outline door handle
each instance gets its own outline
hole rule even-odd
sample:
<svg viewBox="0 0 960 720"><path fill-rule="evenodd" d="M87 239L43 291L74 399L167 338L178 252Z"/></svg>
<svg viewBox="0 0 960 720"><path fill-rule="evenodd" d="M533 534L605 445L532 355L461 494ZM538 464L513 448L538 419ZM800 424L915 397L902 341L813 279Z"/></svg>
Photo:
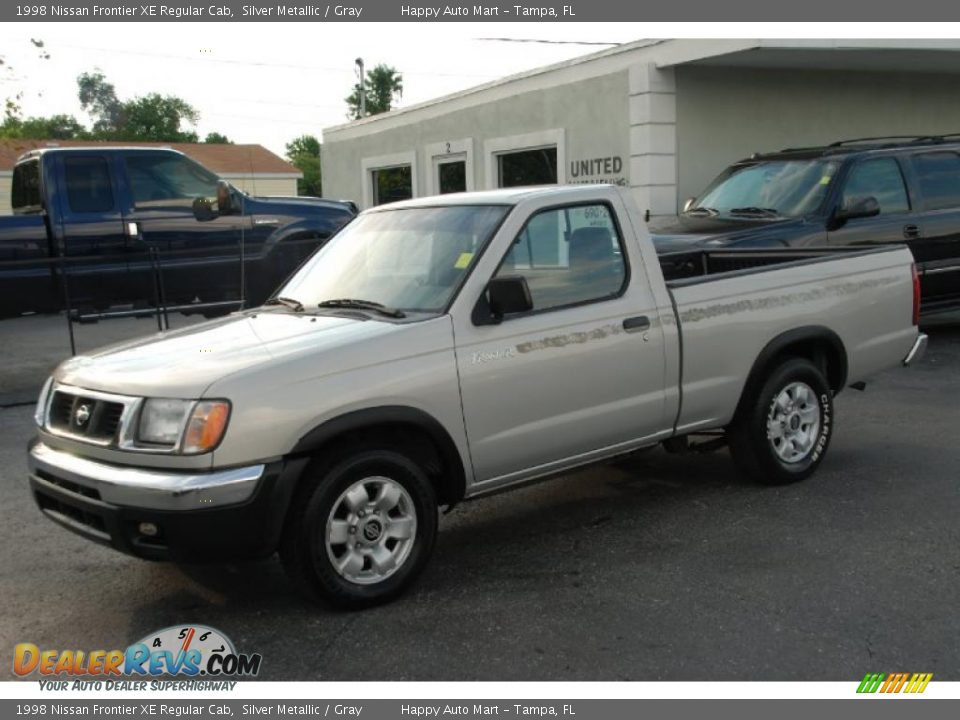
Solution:
<svg viewBox="0 0 960 720"><path fill-rule="evenodd" d="M134 221L126 222L126 228L128 237L135 239L139 236L139 227L138 223Z"/></svg>
<svg viewBox="0 0 960 720"><path fill-rule="evenodd" d="M651 324L648 316L635 316L623 320L622 326L626 332L637 332L647 330L649 329Z"/></svg>
<svg viewBox="0 0 960 720"><path fill-rule="evenodd" d="M920 237L920 228L916 225L912 224L908 224L903 227L903 234L904 238L909 239L914 239Z"/></svg>

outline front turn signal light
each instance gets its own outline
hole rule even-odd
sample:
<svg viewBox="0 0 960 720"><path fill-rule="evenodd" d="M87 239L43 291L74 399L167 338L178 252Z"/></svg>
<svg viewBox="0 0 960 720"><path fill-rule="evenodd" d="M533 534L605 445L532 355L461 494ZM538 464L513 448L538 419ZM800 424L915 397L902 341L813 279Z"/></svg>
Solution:
<svg viewBox="0 0 960 720"><path fill-rule="evenodd" d="M181 450L182 454L201 454L213 450L220 442L225 432L228 423L230 412L230 403L224 400L198 401L189 418L184 435Z"/></svg>

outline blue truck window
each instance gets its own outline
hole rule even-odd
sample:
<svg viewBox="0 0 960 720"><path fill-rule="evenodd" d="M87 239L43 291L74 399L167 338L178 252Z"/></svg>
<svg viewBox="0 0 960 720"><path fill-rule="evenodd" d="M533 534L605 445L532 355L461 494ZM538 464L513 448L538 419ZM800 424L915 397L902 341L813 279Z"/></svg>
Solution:
<svg viewBox="0 0 960 720"><path fill-rule="evenodd" d="M12 208L15 215L40 213L42 207L40 184L40 175L39 160L33 159L17 164L14 169L12 184Z"/></svg>
<svg viewBox="0 0 960 720"><path fill-rule="evenodd" d="M68 204L74 213L94 213L111 211L115 205L108 164L104 157L66 157L64 163Z"/></svg>
<svg viewBox="0 0 960 720"><path fill-rule="evenodd" d="M155 154L131 155L126 158L126 168L136 207L141 208L191 208L193 201L199 198L216 198L218 177L186 157L176 154Z"/></svg>

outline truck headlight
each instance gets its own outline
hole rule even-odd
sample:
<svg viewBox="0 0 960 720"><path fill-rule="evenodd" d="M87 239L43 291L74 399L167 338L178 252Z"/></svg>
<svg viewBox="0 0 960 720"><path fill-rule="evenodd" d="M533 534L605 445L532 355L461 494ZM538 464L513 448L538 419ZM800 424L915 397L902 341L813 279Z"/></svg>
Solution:
<svg viewBox="0 0 960 720"><path fill-rule="evenodd" d="M182 434L187 416L193 404L191 400L163 399L147 399L141 409L137 434L137 440L145 443L172 446L176 445Z"/></svg>
<svg viewBox="0 0 960 720"><path fill-rule="evenodd" d="M53 379L51 375L45 382L41 388L34 414L35 421L38 427L43 427L45 422L46 410L50 395L50 391L53 383Z"/></svg>
<svg viewBox="0 0 960 720"><path fill-rule="evenodd" d="M228 401L220 400L198 401L190 414L184 435L181 452L185 454L198 454L210 451L218 445L224 434L230 416L230 405Z"/></svg>

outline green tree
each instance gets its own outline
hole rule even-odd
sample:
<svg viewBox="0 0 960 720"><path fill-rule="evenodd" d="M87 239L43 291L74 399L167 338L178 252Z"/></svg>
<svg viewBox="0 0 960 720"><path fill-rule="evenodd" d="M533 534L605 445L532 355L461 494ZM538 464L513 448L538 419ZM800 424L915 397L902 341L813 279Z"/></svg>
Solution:
<svg viewBox="0 0 960 720"><path fill-rule="evenodd" d="M196 124L199 118L198 112L183 99L173 96L162 96L156 92L127 101L122 104L122 122L118 131L112 139L130 140L182 142L198 142L197 132L183 128L185 123Z"/></svg>
<svg viewBox="0 0 960 720"><path fill-rule="evenodd" d="M23 119L15 115L8 115L0 127L0 137L31 139L84 139L89 135L86 129L73 115L59 114L47 117L30 117Z"/></svg>
<svg viewBox="0 0 960 720"><path fill-rule="evenodd" d="M93 119L92 133L96 136L108 137L118 134L123 123L123 103L118 99L114 85L108 82L102 72L96 71L92 73L82 73L77 79L79 100L84 111L90 115Z"/></svg>
<svg viewBox="0 0 960 720"><path fill-rule="evenodd" d="M217 132L211 132L206 135L203 142L207 144L234 144L227 136Z"/></svg>
<svg viewBox="0 0 960 720"><path fill-rule="evenodd" d="M311 135L302 135L286 144L286 155L289 161L303 173L303 177L297 181L298 195L322 196L321 145L318 139Z"/></svg>
<svg viewBox="0 0 960 720"><path fill-rule="evenodd" d="M367 115L373 115L387 112L393 108L394 103L402 97L403 85L402 74L396 69L385 64L379 64L366 73L365 83L366 111ZM360 84L356 83L350 95L345 98L348 105L348 117L355 119L360 119Z"/></svg>

